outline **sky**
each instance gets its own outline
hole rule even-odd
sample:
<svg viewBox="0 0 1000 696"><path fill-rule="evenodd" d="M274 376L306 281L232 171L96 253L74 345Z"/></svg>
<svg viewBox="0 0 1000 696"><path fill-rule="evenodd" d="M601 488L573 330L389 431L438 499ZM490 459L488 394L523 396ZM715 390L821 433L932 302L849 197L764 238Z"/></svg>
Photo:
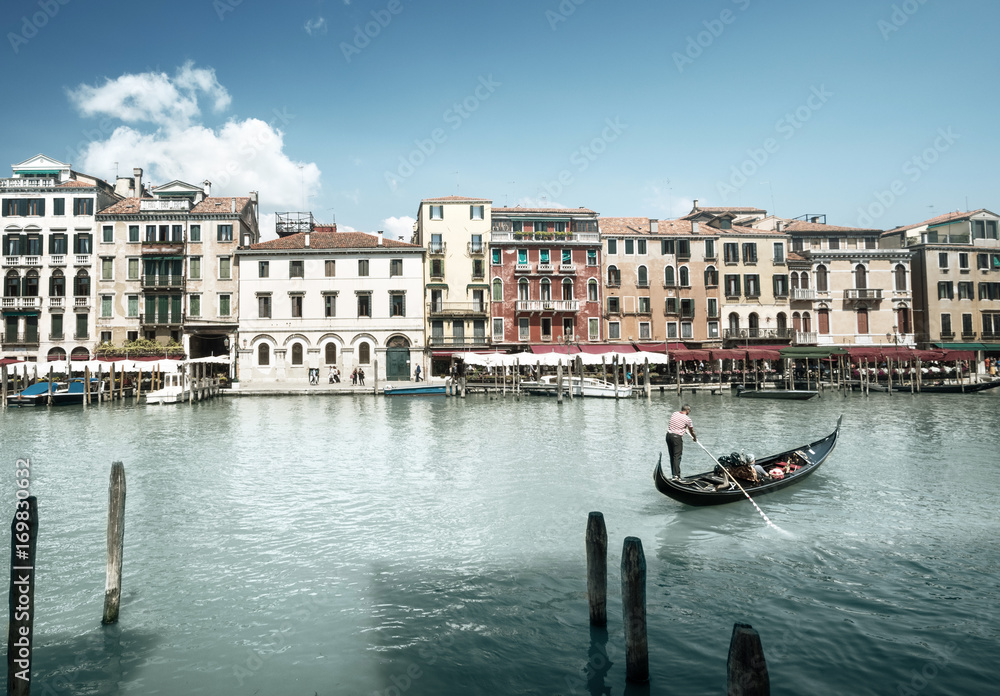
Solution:
<svg viewBox="0 0 1000 696"><path fill-rule="evenodd" d="M1000 207L996 170L999 61L993 33L1000 11L996 0L845 0L835 3L747 0L697 2L574 0L444 2L439 0L190 0L180 3L61 0L6 0L2 24L0 92L5 95L0 150L11 165L41 152L108 181L142 166L146 183L212 181L212 195L260 194L263 239L273 237L274 212L310 210L318 220L349 229L408 237L421 199L449 195L485 197L498 206L587 207L605 216L676 217L699 205L753 205L785 217L824 214L832 225L887 229L956 210Z"/></svg>

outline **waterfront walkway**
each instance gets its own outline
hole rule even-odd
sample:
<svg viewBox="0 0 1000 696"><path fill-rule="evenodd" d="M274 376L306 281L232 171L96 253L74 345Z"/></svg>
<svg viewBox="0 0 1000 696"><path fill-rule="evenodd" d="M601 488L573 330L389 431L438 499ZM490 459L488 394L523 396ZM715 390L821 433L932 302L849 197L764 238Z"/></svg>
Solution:
<svg viewBox="0 0 1000 696"><path fill-rule="evenodd" d="M349 381L329 384L324 378L319 384L311 385L307 383L295 382L257 382L241 384L239 388L222 390L222 395L226 397L299 395L314 396L344 396L382 394L386 385L390 384L396 387L411 386L421 386L427 384L444 384L444 380L432 380L428 382L422 381L418 383L411 381L378 381L377 392L373 380L366 380L366 386L353 386Z"/></svg>

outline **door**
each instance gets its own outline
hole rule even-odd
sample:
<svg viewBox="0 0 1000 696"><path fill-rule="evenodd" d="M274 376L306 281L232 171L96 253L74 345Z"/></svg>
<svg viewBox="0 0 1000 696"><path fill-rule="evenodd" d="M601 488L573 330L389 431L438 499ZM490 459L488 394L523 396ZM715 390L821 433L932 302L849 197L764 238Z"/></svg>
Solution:
<svg viewBox="0 0 1000 696"><path fill-rule="evenodd" d="M411 379L410 368L410 354L409 343L403 338L398 337L391 340L386 351L386 379L392 381L408 381Z"/></svg>

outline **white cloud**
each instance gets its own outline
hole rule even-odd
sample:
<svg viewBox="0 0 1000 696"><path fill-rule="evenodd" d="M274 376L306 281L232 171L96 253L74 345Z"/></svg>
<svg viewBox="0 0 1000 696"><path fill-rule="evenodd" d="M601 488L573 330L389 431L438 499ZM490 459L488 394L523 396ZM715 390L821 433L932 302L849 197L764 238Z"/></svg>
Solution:
<svg viewBox="0 0 1000 696"><path fill-rule="evenodd" d="M644 203L655 214L672 219L686 215L690 212L693 206L693 200L685 197L675 197L670 194L671 189L661 183L648 183L643 187Z"/></svg>
<svg viewBox="0 0 1000 696"><path fill-rule="evenodd" d="M180 67L173 78L162 72L152 72L122 75L115 79L108 79L100 86L82 85L68 91L69 99L85 117L110 116L128 123L148 122L161 126L186 127L200 114L199 99L203 95L211 100L213 109L217 112L225 110L231 102L230 94L217 80L214 68L197 68L189 61Z"/></svg>
<svg viewBox="0 0 1000 696"><path fill-rule="evenodd" d="M514 207L535 208L568 208L568 206L558 202L548 200L544 197L535 197L527 196L517 200Z"/></svg>
<svg viewBox="0 0 1000 696"><path fill-rule="evenodd" d="M413 233L413 226L416 221L414 217L403 216L401 217L391 217L387 218L382 221L382 228L385 233L386 238L396 240L402 239L402 241L409 242Z"/></svg>
<svg viewBox="0 0 1000 696"><path fill-rule="evenodd" d="M305 22L304 29L310 36L318 34L327 34L327 23L324 17L321 16L315 19L310 19Z"/></svg>
<svg viewBox="0 0 1000 696"><path fill-rule="evenodd" d="M309 197L318 194L321 172L315 163L294 161L284 151L283 132L276 127L277 121L286 124L295 117L284 110L271 124L257 118L231 119L216 130L197 123L199 95L213 100L215 109L225 108L230 100L228 93L216 80L214 70L195 68L187 62L172 80L162 73L126 74L98 88L83 86L69 93L83 115L108 114L127 122L149 121L158 127L148 131L129 125L118 125L106 140L92 142L74 156L76 170L93 173L110 171L115 161L128 172L132 166L144 167L146 181L160 185L176 178L199 186L206 179L212 182L212 195L244 195L253 190L260 192L261 208L298 210ZM185 96L189 103L172 107L164 101L171 93ZM113 110L123 108L124 115ZM170 118L177 113L184 117Z"/></svg>

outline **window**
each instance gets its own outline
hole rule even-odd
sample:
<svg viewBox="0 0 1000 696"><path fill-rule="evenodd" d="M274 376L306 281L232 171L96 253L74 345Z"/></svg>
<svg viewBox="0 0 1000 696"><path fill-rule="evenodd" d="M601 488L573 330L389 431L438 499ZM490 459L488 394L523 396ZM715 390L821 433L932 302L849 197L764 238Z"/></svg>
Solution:
<svg viewBox="0 0 1000 696"><path fill-rule="evenodd" d="M550 249L539 249L539 263L547 265L551 263L550 253Z"/></svg>
<svg viewBox="0 0 1000 696"><path fill-rule="evenodd" d="M230 316L231 312L231 295L227 293L218 295L219 301L219 317L225 317Z"/></svg>
<svg viewBox="0 0 1000 696"><path fill-rule="evenodd" d="M816 272L816 290L819 292L828 292L828 269L823 265L817 267ZM803 273L803 288L808 289L808 276Z"/></svg>
<svg viewBox="0 0 1000 696"><path fill-rule="evenodd" d="M189 314L193 317L201 317L201 294L193 294L189 296Z"/></svg>
<svg viewBox="0 0 1000 696"><path fill-rule="evenodd" d="M443 220L443 205L430 205L430 220Z"/></svg>
<svg viewBox="0 0 1000 696"><path fill-rule="evenodd" d="M621 338L620 323L616 321L617 322L609 322L608 327L608 336L609 340L617 340Z"/></svg>
<svg viewBox="0 0 1000 696"><path fill-rule="evenodd" d="M390 259L390 277L403 276L403 259ZM482 263L480 260L480 264Z"/></svg>
<svg viewBox="0 0 1000 696"><path fill-rule="evenodd" d="M650 322L639 322L639 339L650 339Z"/></svg>
<svg viewBox="0 0 1000 696"><path fill-rule="evenodd" d="M759 275L755 274L746 274L744 277L744 289L747 297L760 297L760 292Z"/></svg>
<svg viewBox="0 0 1000 696"><path fill-rule="evenodd" d="M607 299L608 314L620 314L620 298L616 296L609 296Z"/></svg>
<svg viewBox="0 0 1000 696"><path fill-rule="evenodd" d="M233 226L230 224L221 224L217 226L217 242L229 242L233 241Z"/></svg>
<svg viewBox="0 0 1000 696"><path fill-rule="evenodd" d="M664 270L664 283L665 287L673 287L676 285L675 274L675 269L671 266L666 266Z"/></svg>
<svg viewBox="0 0 1000 696"><path fill-rule="evenodd" d="M533 224L533 228L535 233L543 233L548 231L548 226L546 221L535 221Z"/></svg>
<svg viewBox="0 0 1000 696"><path fill-rule="evenodd" d="M588 340L593 341L599 340L599 327L600 323L597 318L588 318Z"/></svg>
<svg viewBox="0 0 1000 696"><path fill-rule="evenodd" d="M171 242L183 242L183 225L171 225Z"/></svg>
<svg viewBox="0 0 1000 696"><path fill-rule="evenodd" d="M83 255L92 253L92 237L90 234L82 233L74 234L74 253Z"/></svg>
<svg viewBox="0 0 1000 696"><path fill-rule="evenodd" d="M65 215L65 198L53 198L53 215L60 216Z"/></svg>
<svg viewBox="0 0 1000 696"><path fill-rule="evenodd" d="M788 297L788 276L784 274L777 274L773 276L773 290L775 298Z"/></svg>
<svg viewBox="0 0 1000 696"><path fill-rule="evenodd" d="M597 260L597 249L587 249L587 266L594 267L598 265Z"/></svg>
<svg viewBox="0 0 1000 696"><path fill-rule="evenodd" d="M676 322L668 322L666 326L668 339L676 339L678 336L678 327Z"/></svg>
<svg viewBox="0 0 1000 696"><path fill-rule="evenodd" d="M650 303L650 297L646 296L642 296L638 298L638 312L641 314L648 314L651 312Z"/></svg>
<svg viewBox="0 0 1000 696"><path fill-rule="evenodd" d="M55 270L50 278L49 285L49 295L55 297L64 297L66 293L66 285L65 278L62 272L63 271ZM17 281L15 272L14 285L15 293L16 295L16 285Z"/></svg>
<svg viewBox="0 0 1000 696"><path fill-rule="evenodd" d="M405 317L405 294L401 292L390 293L390 317Z"/></svg>
<svg viewBox="0 0 1000 696"><path fill-rule="evenodd" d="M114 243L114 227L111 225L104 225L102 228L102 243Z"/></svg>
<svg viewBox="0 0 1000 696"><path fill-rule="evenodd" d="M529 341L530 337L529 318L518 318L518 340L524 342Z"/></svg>
<svg viewBox="0 0 1000 696"><path fill-rule="evenodd" d="M504 319L497 317L492 319L492 335L495 340L502 341L504 336Z"/></svg>
<svg viewBox="0 0 1000 696"><path fill-rule="evenodd" d="M633 255L635 252L635 244L633 239L625 239L624 242L625 255Z"/></svg>
<svg viewBox="0 0 1000 696"><path fill-rule="evenodd" d="M775 242L773 245L774 256L773 257L773 262L776 264L783 264L785 259L784 250L784 244L781 242Z"/></svg>
<svg viewBox="0 0 1000 696"><path fill-rule="evenodd" d="M302 318L303 314L303 303L304 297L300 294L290 295L291 313L292 318Z"/></svg>
<svg viewBox="0 0 1000 696"><path fill-rule="evenodd" d="M89 337L89 328L88 323L89 315L85 314L76 314L76 324L75 339L85 339Z"/></svg>
<svg viewBox="0 0 1000 696"><path fill-rule="evenodd" d="M291 361L292 365L303 365L303 347L301 343L294 343L292 346L291 357Z"/></svg>
<svg viewBox="0 0 1000 696"><path fill-rule="evenodd" d="M484 205L471 205L470 208L470 219L475 220L484 220Z"/></svg>
<svg viewBox="0 0 1000 696"><path fill-rule="evenodd" d="M514 221L511 223L512 227L512 231L519 233L523 231L523 221Z"/></svg>
<svg viewBox="0 0 1000 696"><path fill-rule="evenodd" d="M336 274L335 269L335 260L328 259L324 261L324 271L325 277L335 277Z"/></svg>
<svg viewBox="0 0 1000 696"><path fill-rule="evenodd" d="M973 315L969 313L962 313L962 332L963 336L969 336L973 335L974 331L973 326Z"/></svg>
<svg viewBox="0 0 1000 696"><path fill-rule="evenodd" d="M146 225L146 232L144 241L148 243L153 243L157 241L157 229L156 225Z"/></svg>
<svg viewBox="0 0 1000 696"><path fill-rule="evenodd" d="M717 318L719 316L718 305L718 298L707 298L707 317L711 319Z"/></svg>
<svg viewBox="0 0 1000 696"><path fill-rule="evenodd" d="M289 260L289 278L304 278L304 261L300 259L298 260Z"/></svg>
<svg viewBox="0 0 1000 696"><path fill-rule="evenodd" d="M953 300L953 283L949 281L938 281L938 300L944 299Z"/></svg>
<svg viewBox="0 0 1000 696"><path fill-rule="evenodd" d="M257 354L257 365L264 367L269 366L270 362L270 350L268 344L262 342L258 345Z"/></svg>
<svg viewBox="0 0 1000 696"><path fill-rule="evenodd" d="M682 318L693 318L695 315L695 311L694 300L689 298L681 298L680 303L680 310Z"/></svg>
<svg viewBox="0 0 1000 696"><path fill-rule="evenodd" d="M472 278L482 280L485 276L485 265L482 259L473 259L472 270Z"/></svg>
<svg viewBox="0 0 1000 696"><path fill-rule="evenodd" d="M84 270L80 270L74 279L74 295L78 297L90 295L90 279L89 274Z"/></svg>
<svg viewBox="0 0 1000 696"><path fill-rule="evenodd" d="M688 339L693 338L693 324L690 322L681 322L681 339Z"/></svg>
<svg viewBox="0 0 1000 696"><path fill-rule="evenodd" d="M543 301L552 301L551 290L551 282L547 278L543 278L540 283L540 299Z"/></svg>
<svg viewBox="0 0 1000 696"><path fill-rule="evenodd" d="M716 321L712 321L707 323L707 330L708 338L719 338L719 323Z"/></svg>
<svg viewBox="0 0 1000 696"><path fill-rule="evenodd" d="M995 300L1000 299L1000 283L996 282L981 282L979 285L979 291L978 295L980 300Z"/></svg>
<svg viewBox="0 0 1000 696"><path fill-rule="evenodd" d="M269 261L258 261L258 278L269 278Z"/></svg>
<svg viewBox="0 0 1000 696"><path fill-rule="evenodd" d="M727 297L736 297L740 296L741 292L740 276L735 274L727 274L724 279L725 283L725 293Z"/></svg>
<svg viewBox="0 0 1000 696"><path fill-rule="evenodd" d="M444 273L443 269L444 267L444 259L431 259L430 268L430 273L431 277L438 278L444 278Z"/></svg>
<svg viewBox="0 0 1000 696"><path fill-rule="evenodd" d="M109 295L101 295L101 309L100 316L103 318L108 318L112 317L112 304L113 296Z"/></svg>
<svg viewBox="0 0 1000 696"><path fill-rule="evenodd" d="M127 317L131 318L138 317L139 307L139 296L135 294L126 295Z"/></svg>
<svg viewBox="0 0 1000 696"><path fill-rule="evenodd" d="M527 280L523 278L518 281L518 301L527 301L530 299L529 294L529 284Z"/></svg>
<svg viewBox="0 0 1000 696"><path fill-rule="evenodd" d="M647 255L647 240L643 239L637 239L636 242L636 253L640 255Z"/></svg>
<svg viewBox="0 0 1000 696"><path fill-rule="evenodd" d="M840 250L840 238L835 238L830 238L828 242L830 250Z"/></svg>
<svg viewBox="0 0 1000 696"><path fill-rule="evenodd" d="M562 295L561 299L565 301L572 301L574 298L573 283L572 279L568 278L564 278L562 282Z"/></svg>
<svg viewBox="0 0 1000 696"><path fill-rule="evenodd" d="M961 300L970 300L974 299L974 291L973 282L970 281L966 282L958 282L958 298Z"/></svg>
<svg viewBox="0 0 1000 696"><path fill-rule="evenodd" d="M938 268L942 270L947 270L949 265L949 256L948 252L939 252L938 257Z"/></svg>
<svg viewBox="0 0 1000 696"><path fill-rule="evenodd" d="M189 231L189 242L201 242L201 225L195 224L190 226Z"/></svg>
<svg viewBox="0 0 1000 696"><path fill-rule="evenodd" d="M649 287L648 275L648 271L645 265L640 265L637 270L637 287Z"/></svg>
<svg viewBox="0 0 1000 696"><path fill-rule="evenodd" d="M501 265L501 250L498 248L493 248L491 251L491 261L492 265Z"/></svg>
<svg viewBox="0 0 1000 696"><path fill-rule="evenodd" d="M728 242L723 244L724 250L724 262L727 264L737 264L739 261L739 248L738 243L730 243Z"/></svg>
<svg viewBox="0 0 1000 696"><path fill-rule="evenodd" d="M663 239L661 242L661 254L666 255L673 255L675 252L675 247L674 240Z"/></svg>
<svg viewBox="0 0 1000 696"><path fill-rule="evenodd" d="M83 215L93 215L93 208L94 200L91 198L74 198L74 215L80 216Z"/></svg>
<svg viewBox="0 0 1000 696"><path fill-rule="evenodd" d="M977 256L977 269L982 270L989 270L989 255L985 253L978 253Z"/></svg>
<svg viewBox="0 0 1000 696"><path fill-rule="evenodd" d="M272 314L271 303L271 295L258 295L258 318L271 318Z"/></svg>
<svg viewBox="0 0 1000 696"><path fill-rule="evenodd" d="M859 263L855 268L855 287L858 289L867 289L867 270L865 266Z"/></svg>
<svg viewBox="0 0 1000 696"><path fill-rule="evenodd" d="M690 240L684 239L676 241L677 251L677 258L680 260L689 259L691 255L690 252Z"/></svg>
<svg viewBox="0 0 1000 696"><path fill-rule="evenodd" d="M128 243L136 243L140 242L139 229L139 225L128 225Z"/></svg>
<svg viewBox="0 0 1000 696"><path fill-rule="evenodd" d="M961 252L958 254L959 268L960 270L967 271L970 269L969 260L969 254L965 252Z"/></svg>
<svg viewBox="0 0 1000 696"><path fill-rule="evenodd" d="M678 273L679 277L679 285L682 287L690 287L690 275L689 270L687 266L681 266Z"/></svg>
<svg viewBox="0 0 1000 696"><path fill-rule="evenodd" d="M608 276L607 283L609 287L616 287L620 286L621 282L620 273L616 266L608 266Z"/></svg>
<svg viewBox="0 0 1000 696"><path fill-rule="evenodd" d="M192 280L198 280L202 278L201 267L201 257L199 256L189 257L189 278Z"/></svg>
<svg viewBox="0 0 1000 696"><path fill-rule="evenodd" d="M328 318L335 317L336 315L336 303L337 293L324 293L324 316Z"/></svg>
<svg viewBox="0 0 1000 696"><path fill-rule="evenodd" d="M708 266L705 271L705 283L706 287L718 287L719 277L718 270L713 266Z"/></svg>
<svg viewBox="0 0 1000 696"><path fill-rule="evenodd" d="M231 258L227 256L219 257L219 279L226 280L231 278Z"/></svg>
<svg viewBox="0 0 1000 696"><path fill-rule="evenodd" d="M573 264L572 254L572 250L568 249L563 249L561 252L561 264L564 266L569 266Z"/></svg>
<svg viewBox="0 0 1000 696"><path fill-rule="evenodd" d="M711 260L716 258L715 244L715 240L711 239L707 239L704 241L705 255L705 260Z"/></svg>
<svg viewBox="0 0 1000 696"><path fill-rule="evenodd" d="M358 277L365 277L369 275L369 259L358 259Z"/></svg>
<svg viewBox="0 0 1000 696"><path fill-rule="evenodd" d="M617 241L619 240L609 238L607 241L607 246L608 248L607 253L610 255L617 255Z"/></svg>
<svg viewBox="0 0 1000 696"><path fill-rule="evenodd" d="M495 278L492 282L492 301L499 302L503 300L503 285L501 279Z"/></svg>
<svg viewBox="0 0 1000 696"><path fill-rule="evenodd" d="M108 281L113 280L113 258L101 258L101 281Z"/></svg>
<svg viewBox="0 0 1000 696"><path fill-rule="evenodd" d="M755 264L757 261L757 247L756 243L743 243L743 260L744 264Z"/></svg>
<svg viewBox="0 0 1000 696"><path fill-rule="evenodd" d="M67 238L65 234L52 234L49 239L49 253L55 255L67 253Z"/></svg>
<svg viewBox="0 0 1000 696"><path fill-rule="evenodd" d="M566 221L558 221L554 223L554 231L560 233L566 233Z"/></svg>
<svg viewBox="0 0 1000 696"><path fill-rule="evenodd" d="M950 314L941 314L941 334L950 336L953 335L951 324L951 318Z"/></svg>
<svg viewBox="0 0 1000 696"><path fill-rule="evenodd" d="M371 317L371 293L357 293L357 317Z"/></svg>
<svg viewBox="0 0 1000 696"><path fill-rule="evenodd" d="M598 283L596 279L592 279L588 281L588 302L598 302Z"/></svg>
<svg viewBox="0 0 1000 696"><path fill-rule="evenodd" d="M679 302L678 298L674 297L666 297L665 300L665 315L675 315L679 313Z"/></svg>
<svg viewBox="0 0 1000 696"><path fill-rule="evenodd" d="M517 265L527 265L528 261L527 249L517 249Z"/></svg>

